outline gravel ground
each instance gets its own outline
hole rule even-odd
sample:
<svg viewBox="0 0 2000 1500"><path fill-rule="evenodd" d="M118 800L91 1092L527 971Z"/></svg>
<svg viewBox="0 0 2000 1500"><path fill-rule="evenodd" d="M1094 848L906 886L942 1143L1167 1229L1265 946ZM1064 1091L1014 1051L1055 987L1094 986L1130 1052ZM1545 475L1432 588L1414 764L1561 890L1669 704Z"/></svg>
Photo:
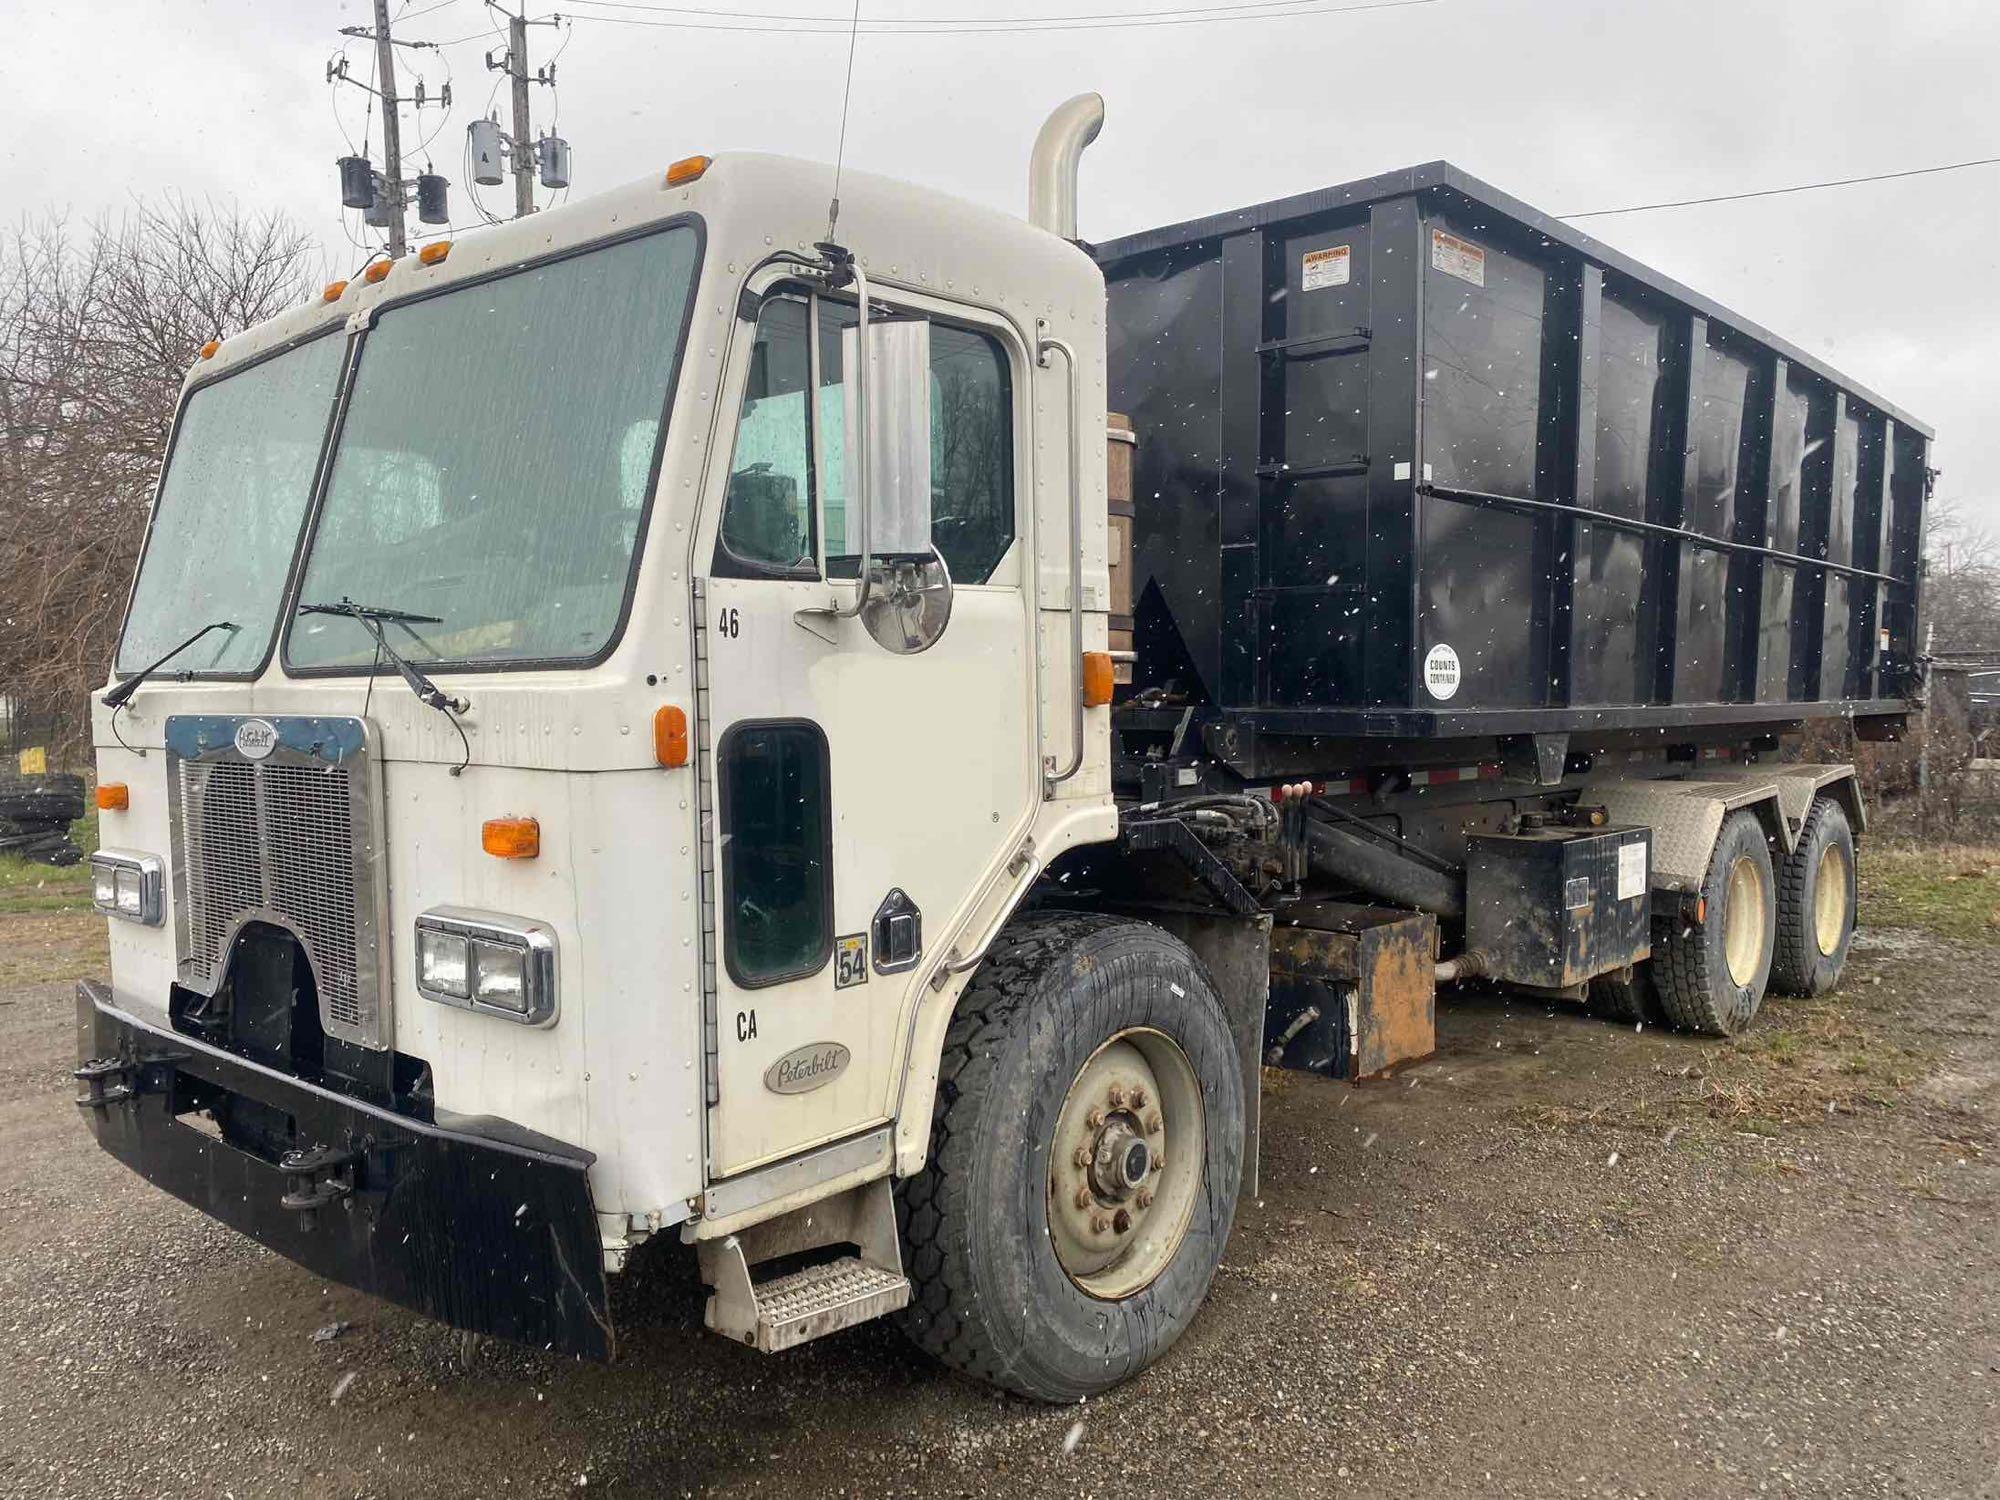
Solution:
<svg viewBox="0 0 2000 1500"><path fill-rule="evenodd" d="M1480 998L1441 1009L1438 1057L1390 1083L1355 1089L1298 1075L1267 1074L1263 1197L1244 1206L1208 1310L1164 1364L1122 1390L1073 1409L1041 1409L978 1389L923 1362L888 1328L872 1325L772 1359L702 1333L699 1289L674 1255L643 1257L615 1295L622 1361L606 1370L492 1345L463 1373L444 1329L314 1278L154 1191L97 1152L68 1102L73 978L103 968L102 922L84 915L0 916L0 1493L41 1496L446 1496L524 1494L1173 1495L2000 1496L2000 1240L1995 1234L2000 1066L1993 950L1893 931L1865 934L1842 993L1829 1002L1774 1001L1750 1039L1722 1045L1604 1025L1568 1009Z"/></svg>

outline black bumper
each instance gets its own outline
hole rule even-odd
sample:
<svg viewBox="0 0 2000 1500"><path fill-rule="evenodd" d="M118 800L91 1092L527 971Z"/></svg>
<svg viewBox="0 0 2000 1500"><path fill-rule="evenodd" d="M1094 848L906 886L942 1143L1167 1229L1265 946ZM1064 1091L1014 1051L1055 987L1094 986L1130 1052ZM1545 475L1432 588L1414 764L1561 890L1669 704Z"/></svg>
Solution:
<svg viewBox="0 0 2000 1500"><path fill-rule="evenodd" d="M613 1351L599 1233L586 1175L592 1155L501 1121L461 1118L446 1126L420 1122L212 1048L120 1011L105 986L86 981L77 987L80 1108L103 1148L157 1186L316 1273L461 1329L608 1361ZM290 1119L293 1147L275 1161L239 1148L182 1119L229 1104L230 1095Z"/></svg>

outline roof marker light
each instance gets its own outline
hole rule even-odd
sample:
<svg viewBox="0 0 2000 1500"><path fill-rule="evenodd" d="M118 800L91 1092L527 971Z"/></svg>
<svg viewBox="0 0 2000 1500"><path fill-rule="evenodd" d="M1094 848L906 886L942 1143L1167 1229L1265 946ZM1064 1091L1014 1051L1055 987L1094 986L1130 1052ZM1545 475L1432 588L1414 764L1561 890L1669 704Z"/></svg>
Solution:
<svg viewBox="0 0 2000 1500"><path fill-rule="evenodd" d="M448 240L438 240L425 245L418 251L418 258L421 263L427 266L443 262L448 257L453 243Z"/></svg>
<svg viewBox="0 0 2000 1500"><path fill-rule="evenodd" d="M664 185L668 188L678 187L699 180L713 162L711 157L704 155L696 155L681 159L671 164L666 171Z"/></svg>

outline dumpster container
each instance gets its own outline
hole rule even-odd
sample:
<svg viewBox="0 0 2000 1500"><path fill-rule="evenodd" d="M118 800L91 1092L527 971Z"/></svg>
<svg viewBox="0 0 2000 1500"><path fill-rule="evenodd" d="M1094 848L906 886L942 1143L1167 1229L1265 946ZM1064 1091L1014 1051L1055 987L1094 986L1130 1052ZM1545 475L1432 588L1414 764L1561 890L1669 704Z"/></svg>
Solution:
<svg viewBox="0 0 2000 1500"><path fill-rule="evenodd" d="M1832 714L1892 724L1916 684L1915 629L1931 429L1822 362L1693 291L1441 162L1095 245L1109 287L1109 400L1137 429L1132 582L1136 660L1127 702L1205 705L1248 736L1439 737L1565 732L1578 744L1615 732L1731 725L1744 734Z"/></svg>

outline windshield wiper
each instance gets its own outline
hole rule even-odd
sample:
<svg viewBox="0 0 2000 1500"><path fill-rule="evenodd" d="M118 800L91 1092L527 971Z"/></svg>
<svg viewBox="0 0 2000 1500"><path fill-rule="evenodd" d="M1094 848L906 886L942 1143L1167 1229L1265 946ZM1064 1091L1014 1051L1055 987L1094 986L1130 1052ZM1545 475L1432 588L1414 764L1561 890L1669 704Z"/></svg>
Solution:
<svg viewBox="0 0 2000 1500"><path fill-rule="evenodd" d="M150 664L112 688L100 700L103 705L115 709L127 702L155 672L200 640L217 630L237 631L240 627L232 621L220 620L205 625Z"/></svg>
<svg viewBox="0 0 2000 1500"><path fill-rule="evenodd" d="M443 623L441 618L388 607L363 605L345 597L336 603L308 603L297 606L299 615L333 615L346 617L361 623L373 637L382 656L390 661L418 699L430 707L451 716L464 713L470 707L466 699L447 695L427 676L389 644L383 626L384 621L406 625Z"/></svg>

